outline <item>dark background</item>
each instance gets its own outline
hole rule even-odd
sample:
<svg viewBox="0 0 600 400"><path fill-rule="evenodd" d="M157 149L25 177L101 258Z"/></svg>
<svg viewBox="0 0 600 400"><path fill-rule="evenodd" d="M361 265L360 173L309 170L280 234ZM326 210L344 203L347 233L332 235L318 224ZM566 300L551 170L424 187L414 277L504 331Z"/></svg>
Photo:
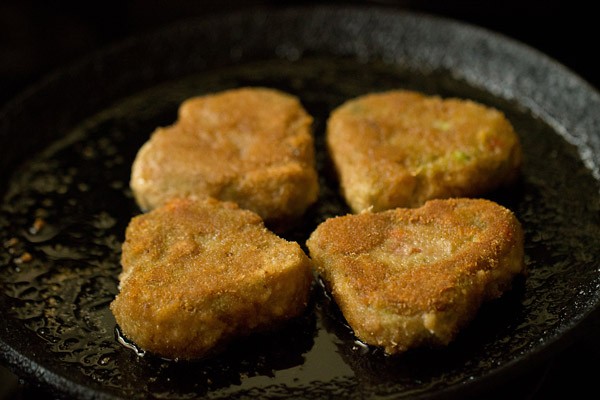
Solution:
<svg viewBox="0 0 600 400"><path fill-rule="evenodd" d="M122 0L88 1L0 0L0 107L49 73L94 51L133 35L150 31L182 19L235 8L259 5L278 6L290 3L299 4L315 4L324 2L308 1L262 1ZM395 0L365 1L331 1L327 3L374 4L440 15L488 28L520 41L545 53L581 76L596 88L600 88L600 62L598 58L600 31L597 15L588 5L575 1L554 0L540 1L507 0L503 1ZM600 378L600 321L597 317L579 340L540 369L536 369L499 391L499 397L538 399L594 397ZM44 394L22 382L0 366L0 400L45 398Z"/></svg>
<svg viewBox="0 0 600 400"><path fill-rule="evenodd" d="M66 64L90 52L131 35L152 30L180 19L242 6L323 3L314 1L170 0L91 0L87 1L65 0L61 1L39 0L0 0L0 105L48 72ZM598 88L600 84L599 62L596 55L599 49L600 31L596 12L577 1L557 0L536 1L518 0L489 1L475 0L466 1L434 0L364 0L351 2L357 4L375 4L443 15L498 31L538 49L554 58L579 74ZM342 1L331 1L328 3L349 3Z"/></svg>

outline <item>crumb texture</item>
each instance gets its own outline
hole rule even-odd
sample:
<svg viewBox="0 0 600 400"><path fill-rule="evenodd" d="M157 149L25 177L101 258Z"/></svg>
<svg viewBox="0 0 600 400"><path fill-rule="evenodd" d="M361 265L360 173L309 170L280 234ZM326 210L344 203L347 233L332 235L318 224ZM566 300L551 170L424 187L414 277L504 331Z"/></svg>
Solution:
<svg viewBox="0 0 600 400"><path fill-rule="evenodd" d="M348 101L334 110L327 123L327 145L339 177L342 194L355 213L370 208L377 211L399 207L418 207L430 198L477 197L491 190L512 183L520 172L522 153L519 139L508 119L498 110L467 100L453 98L445 99L410 91L395 90L365 95Z"/></svg>
<svg viewBox="0 0 600 400"><path fill-rule="evenodd" d="M268 329L274 324L299 315L306 308L312 277L309 260L297 243L285 241L266 229L260 217L252 212L240 209L233 203L210 199L199 201L188 199L175 199L148 213L133 218L127 229L122 251L123 272L120 277L120 292L110 307L123 333L144 350L169 358L189 359L202 357L232 339L259 330Z"/></svg>
<svg viewBox="0 0 600 400"><path fill-rule="evenodd" d="M396 353L425 344L447 345L465 325L473 318L483 301L496 298L510 288L514 276L524 273L523 233L519 222L509 210L491 201L479 199L430 200L420 208L401 208L375 213L369 212L332 218L321 224L312 234L307 243L316 270L323 278L345 317L358 338L369 344L384 347L388 353Z"/></svg>
<svg viewBox="0 0 600 400"><path fill-rule="evenodd" d="M133 164L130 184L137 202L143 210L150 210L175 197L216 198L220 200L236 202L241 207L256 212L265 220L284 220L300 216L308 206L316 201L318 193L318 183L315 165L314 142L312 134L312 120L296 97L273 89L247 87L191 98L180 105L177 122L170 126L157 128L150 138L140 149Z"/></svg>

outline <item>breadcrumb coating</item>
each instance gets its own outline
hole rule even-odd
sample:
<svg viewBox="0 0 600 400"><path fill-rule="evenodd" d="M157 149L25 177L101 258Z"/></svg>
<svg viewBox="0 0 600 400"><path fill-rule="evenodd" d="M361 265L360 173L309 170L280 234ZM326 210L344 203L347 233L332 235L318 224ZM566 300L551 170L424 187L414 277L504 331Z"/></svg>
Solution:
<svg viewBox="0 0 600 400"><path fill-rule="evenodd" d="M238 208L234 203L214 200L173 199L155 210L133 218L126 230L126 239L122 248L123 271L120 277L120 291L110 307L123 334L142 349L167 358L191 359L199 358L218 350L230 340L259 330L268 329L279 322L298 316L306 308L312 279L310 261L297 243L285 241L265 228L258 214Z"/></svg>
<svg viewBox="0 0 600 400"><path fill-rule="evenodd" d="M398 353L423 345L447 345L476 314L482 302L498 297L509 288L515 276L524 273L524 239L520 223L511 211L489 200L475 199L430 200L419 208L400 208L376 213L367 212L328 219L313 232L307 243L315 269L322 277L356 336L367 344L383 347L388 354Z"/></svg>
<svg viewBox="0 0 600 400"><path fill-rule="evenodd" d="M296 97L273 89L247 87L191 98L181 103L177 122L171 126L158 128L140 149L133 164L130 184L136 200L142 210L150 210L175 197L212 198L237 203L240 207L256 212L266 221L285 221L301 216L308 206L317 200L318 186L312 131L312 120Z"/></svg>
<svg viewBox="0 0 600 400"><path fill-rule="evenodd" d="M393 90L386 92L369 94L348 101L333 111L327 123L327 146L340 180L342 194L354 212L370 209L378 211L399 207L418 207L429 199L457 197L478 197L493 189L510 184L518 176L522 160L522 151L518 137L509 121L500 111L468 100L427 96L414 91Z"/></svg>

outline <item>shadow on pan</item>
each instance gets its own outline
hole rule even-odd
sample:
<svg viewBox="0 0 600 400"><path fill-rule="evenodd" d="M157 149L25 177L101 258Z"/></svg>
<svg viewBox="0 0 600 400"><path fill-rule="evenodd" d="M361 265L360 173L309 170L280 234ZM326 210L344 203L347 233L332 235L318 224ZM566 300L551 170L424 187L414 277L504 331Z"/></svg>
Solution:
<svg viewBox="0 0 600 400"><path fill-rule="evenodd" d="M579 329L598 304L600 245L600 139L595 128L600 127L600 96L581 80L543 55L495 34L448 20L378 8L312 7L240 12L194 20L114 46L52 76L8 105L2 112L0 123L2 209L0 216L0 281L2 286L0 332L1 357L19 374L60 396L86 398L207 397L211 398L286 397L315 398L430 398L476 394L540 363L578 337ZM276 331L237 342L221 356L199 362L177 362L139 356L116 341L114 320L108 307L117 291L120 250L124 230L131 217L139 213L128 187L130 165L138 149L156 126L173 123L178 105L186 97L246 85L275 87L297 95L315 119L315 132L322 191L319 201L285 237L303 243L315 226L326 218L347 212L328 165L322 138L328 112L347 99L368 92L403 87L433 94L471 98L503 110L519 131L526 155L521 181L509 190L487 195L517 213L526 233L526 260L530 275L503 298L484 306L476 319L448 348L413 351L398 357L387 357L356 344L338 312L318 286L309 313Z"/></svg>

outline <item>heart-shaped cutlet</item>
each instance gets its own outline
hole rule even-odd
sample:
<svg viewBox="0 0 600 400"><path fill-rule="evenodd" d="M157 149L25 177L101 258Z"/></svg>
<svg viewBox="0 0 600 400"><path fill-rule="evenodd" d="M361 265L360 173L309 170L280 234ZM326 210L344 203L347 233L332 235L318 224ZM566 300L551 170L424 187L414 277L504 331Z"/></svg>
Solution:
<svg viewBox="0 0 600 400"><path fill-rule="evenodd" d="M479 199L430 200L422 207L414 209L401 208L375 213L367 212L328 219L313 232L307 243L314 266L323 279L356 336L367 344L383 347L387 353L393 354L426 344L445 345L452 341L460 330L474 317L483 301L498 297L510 287L514 276L524 272L524 248L522 227L511 211L491 201Z"/></svg>
<svg viewBox="0 0 600 400"><path fill-rule="evenodd" d="M399 207L418 207L429 199L480 196L491 190L512 183L519 174L522 155L519 139L508 119L499 110L468 100L452 98L445 99L405 90L393 90L386 92L369 94L347 101L332 112L327 125L327 145L340 181L342 194L355 213L369 208L378 211Z"/></svg>
<svg viewBox="0 0 600 400"><path fill-rule="evenodd" d="M218 349L233 338L269 328L277 323L299 315L306 308L312 277L309 260L297 243L285 241L266 229L260 217L252 212L240 209L233 203L213 200L196 201L189 199L174 199L148 213L134 217L127 228L122 251L123 272L120 277L120 291L110 307L123 334L142 349L167 358L191 359L202 357Z"/></svg>
<svg viewBox="0 0 600 400"><path fill-rule="evenodd" d="M188 99L181 104L177 122L171 126L158 128L140 149L133 164L130 183L137 202L143 210L150 210L175 197L212 198L237 203L240 207L256 212L266 221L284 222L299 216L317 199L318 187L312 131L312 120L296 97L280 91L266 88L249 87L229 90Z"/></svg>

